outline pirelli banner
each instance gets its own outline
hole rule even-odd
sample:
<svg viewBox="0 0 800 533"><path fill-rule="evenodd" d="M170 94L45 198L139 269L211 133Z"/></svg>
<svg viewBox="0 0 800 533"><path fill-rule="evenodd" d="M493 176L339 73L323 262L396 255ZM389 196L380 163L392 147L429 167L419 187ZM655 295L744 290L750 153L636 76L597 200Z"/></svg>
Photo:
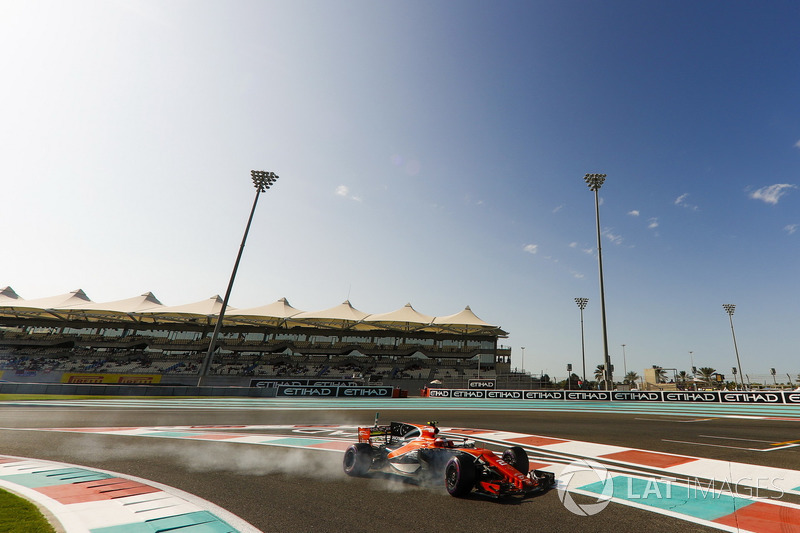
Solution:
<svg viewBox="0 0 800 533"><path fill-rule="evenodd" d="M765 404L800 404L800 391L631 391L591 391L561 390L486 390L464 389L445 389L437 388L427 390L427 396L432 398L518 400L603 401L626 402L679 402L702 403L742 403Z"/></svg>
<svg viewBox="0 0 800 533"><path fill-rule="evenodd" d="M94 373L64 373L61 378L61 383L78 384L143 384L143 385L160 383L161 378L161 374L116 374Z"/></svg>
<svg viewBox="0 0 800 533"><path fill-rule="evenodd" d="M389 398L398 397L399 390L392 387L378 386L374 387L366 386L330 386L310 385L306 386L278 385L276 397L284 397L327 398Z"/></svg>

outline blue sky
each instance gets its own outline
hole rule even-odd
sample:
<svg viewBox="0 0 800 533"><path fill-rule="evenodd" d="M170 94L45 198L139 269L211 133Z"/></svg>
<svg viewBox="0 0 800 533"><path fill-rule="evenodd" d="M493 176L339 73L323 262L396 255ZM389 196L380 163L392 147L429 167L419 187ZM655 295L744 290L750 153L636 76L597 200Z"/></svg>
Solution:
<svg viewBox="0 0 800 533"><path fill-rule="evenodd" d="M607 173L600 204L609 346L617 374L654 365L688 371L691 361L728 373L736 358L724 302L737 304L734 322L744 372L753 375L799 373L800 143L800 6L796 2L678 1L375 2L371 1L127 1L29 2L5 0L0 6L0 53L6 82L0 86L0 175L4 248L0 281L30 300L83 288L94 301L110 301L152 291L166 304L177 305L224 293L252 200L250 169L270 170L281 178L260 200L230 303L243 309L285 298L302 310L321 310L349 300L368 314L392 311L409 302L421 313L442 317L470 306L480 317L509 331L515 365L529 370L564 376L567 362L580 366L580 313L572 298L589 297L585 318L588 369L602 362L594 196L582 181L584 173Z"/></svg>

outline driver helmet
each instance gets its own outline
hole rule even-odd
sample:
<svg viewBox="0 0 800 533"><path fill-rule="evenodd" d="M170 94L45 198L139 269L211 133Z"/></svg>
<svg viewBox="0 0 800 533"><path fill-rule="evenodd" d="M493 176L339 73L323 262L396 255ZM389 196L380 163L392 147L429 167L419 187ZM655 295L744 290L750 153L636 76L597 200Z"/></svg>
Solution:
<svg viewBox="0 0 800 533"><path fill-rule="evenodd" d="M423 428L422 433L423 437L433 438L439 433L439 429L437 427L427 426Z"/></svg>
<svg viewBox="0 0 800 533"><path fill-rule="evenodd" d="M434 445L438 447L452 447L453 443L451 440L446 439L442 437L437 437L434 442Z"/></svg>

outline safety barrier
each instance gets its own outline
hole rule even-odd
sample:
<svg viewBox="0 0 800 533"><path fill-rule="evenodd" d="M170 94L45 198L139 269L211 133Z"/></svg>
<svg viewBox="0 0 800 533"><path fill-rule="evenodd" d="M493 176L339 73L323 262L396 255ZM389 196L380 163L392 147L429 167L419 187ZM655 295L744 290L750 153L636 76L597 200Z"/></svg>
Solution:
<svg viewBox="0 0 800 533"><path fill-rule="evenodd" d="M705 403L745 403L768 404L800 404L800 391L587 391L565 390L488 390L432 388L427 390L425 395L431 398L541 400L593 401L646 402L682 402Z"/></svg>

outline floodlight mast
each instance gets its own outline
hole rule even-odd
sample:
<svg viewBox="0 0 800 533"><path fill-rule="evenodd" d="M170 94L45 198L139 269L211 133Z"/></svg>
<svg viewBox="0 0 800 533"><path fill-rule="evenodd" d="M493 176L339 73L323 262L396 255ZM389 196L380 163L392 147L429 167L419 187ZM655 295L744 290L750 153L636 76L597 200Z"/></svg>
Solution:
<svg viewBox="0 0 800 533"><path fill-rule="evenodd" d="M210 340L208 349L202 363L198 379L198 386L202 386L204 379L208 373L213 360L213 356L216 345L216 341L220 331L240 261L260 194L270 188L277 181L278 176L271 172L251 170L251 176L256 192L253 204L229 281L220 311Z"/></svg>
<svg viewBox="0 0 800 533"><path fill-rule="evenodd" d="M582 382L584 385L586 382L586 372L585 349L584 320L583 312L587 305L589 300L586 298L581 297L579 298L574 298L574 299L580 310L581 330L582 358L583 367Z"/></svg>
<svg viewBox="0 0 800 533"><path fill-rule="evenodd" d="M731 327L733 340L737 362L739 377L742 386L742 390L745 390L744 377L742 370L735 334L732 318L735 310L736 304L723 304L723 308L729 316L730 323Z"/></svg>
<svg viewBox="0 0 800 533"><path fill-rule="evenodd" d="M604 351L604 378L606 389L610 391L613 387L613 380L610 357L608 346L605 302L602 258L601 237L599 210L599 190L606 178L606 174L592 173L584 175L584 179L590 190L594 192L595 196L597 238L599 275L602 327Z"/></svg>

